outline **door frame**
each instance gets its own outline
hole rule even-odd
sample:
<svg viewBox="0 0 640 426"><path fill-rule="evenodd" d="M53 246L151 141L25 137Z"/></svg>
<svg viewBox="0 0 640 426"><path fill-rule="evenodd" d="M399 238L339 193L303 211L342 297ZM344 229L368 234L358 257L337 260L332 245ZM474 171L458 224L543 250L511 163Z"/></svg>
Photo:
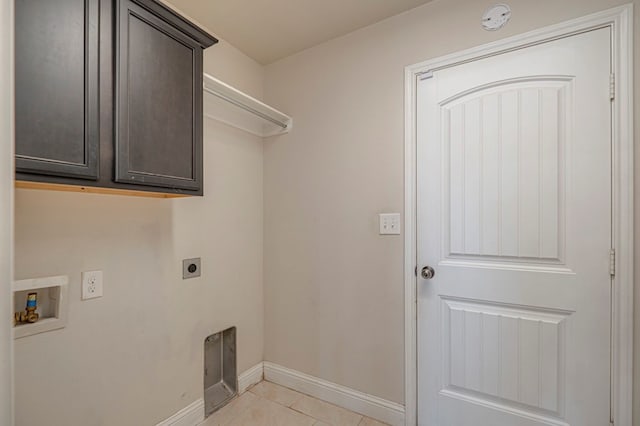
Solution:
<svg viewBox="0 0 640 426"><path fill-rule="evenodd" d="M633 5L628 4L532 31L519 35L405 67L405 237L404 267L405 299L405 426L417 425L417 234L417 201L416 116L417 84L419 76L434 70L445 68L562 38L597 28L610 27L612 31L612 61L615 78L615 99L612 110L613 180L613 242L616 253L616 271L613 281L612 310L612 415L616 425L631 425L633 402L632 390L633 338L634 199L633 192L634 169L633 146Z"/></svg>
<svg viewBox="0 0 640 426"><path fill-rule="evenodd" d="M12 317L13 305L12 283L13 279L13 252L14 182L14 0L0 0L0 320L0 424L13 425L13 332L11 323L8 319Z"/></svg>

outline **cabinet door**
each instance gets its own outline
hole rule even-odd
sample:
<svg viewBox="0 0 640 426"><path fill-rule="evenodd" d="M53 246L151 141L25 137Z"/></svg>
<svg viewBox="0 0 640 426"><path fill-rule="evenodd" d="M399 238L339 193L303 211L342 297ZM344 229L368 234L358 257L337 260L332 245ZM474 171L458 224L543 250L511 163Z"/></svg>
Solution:
<svg viewBox="0 0 640 426"><path fill-rule="evenodd" d="M202 49L197 42L134 1L118 0L116 111L116 182L192 190L200 190L202 183Z"/></svg>
<svg viewBox="0 0 640 426"><path fill-rule="evenodd" d="M98 128L99 112L98 78L99 0L15 0L16 104L16 170L20 172L98 180L99 148L99 132Z"/></svg>

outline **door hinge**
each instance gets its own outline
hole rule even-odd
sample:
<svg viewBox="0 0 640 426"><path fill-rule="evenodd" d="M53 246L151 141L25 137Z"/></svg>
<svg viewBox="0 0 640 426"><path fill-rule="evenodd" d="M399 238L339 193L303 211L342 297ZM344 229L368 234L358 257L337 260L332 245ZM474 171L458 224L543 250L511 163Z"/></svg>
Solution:
<svg viewBox="0 0 640 426"><path fill-rule="evenodd" d="M611 249L610 252L610 274L613 278L615 276L616 268L616 256L615 249Z"/></svg>
<svg viewBox="0 0 640 426"><path fill-rule="evenodd" d="M610 100L612 100L612 102L615 98L615 74L611 73L613 74L610 74L610 85L609 83L610 91Z"/></svg>
<svg viewBox="0 0 640 426"><path fill-rule="evenodd" d="M431 71L427 71L423 72L417 73L417 75L420 81L424 81L425 80L433 77L433 72Z"/></svg>

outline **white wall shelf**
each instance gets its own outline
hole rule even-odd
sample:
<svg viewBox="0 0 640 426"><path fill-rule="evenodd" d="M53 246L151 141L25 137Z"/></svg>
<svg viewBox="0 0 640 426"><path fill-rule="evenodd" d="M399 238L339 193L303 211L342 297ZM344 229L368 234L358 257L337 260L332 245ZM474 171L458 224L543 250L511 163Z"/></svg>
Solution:
<svg viewBox="0 0 640 426"><path fill-rule="evenodd" d="M205 73L203 87L205 93L204 100L204 116L243 130L258 136L267 137L289 132L293 123L292 118L235 88Z"/></svg>
<svg viewBox="0 0 640 426"><path fill-rule="evenodd" d="M67 322L68 302L68 276L55 276L49 277L20 280L14 281L12 287L14 298L14 312L25 310L26 297L29 292L38 292L38 307L36 311L40 316L40 319L36 323L22 324L17 324L14 328L14 339L17 339L36 334L58 329L65 327Z"/></svg>

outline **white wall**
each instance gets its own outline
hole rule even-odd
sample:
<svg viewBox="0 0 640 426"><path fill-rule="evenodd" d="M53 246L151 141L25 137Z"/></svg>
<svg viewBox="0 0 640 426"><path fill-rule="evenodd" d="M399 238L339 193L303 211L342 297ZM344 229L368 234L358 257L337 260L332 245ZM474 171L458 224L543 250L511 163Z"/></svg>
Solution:
<svg viewBox="0 0 640 426"><path fill-rule="evenodd" d="M404 66L622 4L626 0L508 0L513 12L511 21L501 32L482 31L479 18L493 0L439 0L266 66L265 100L293 116L296 123L290 135L265 144L265 358L270 361L399 403L404 402L403 363L403 237L377 236L377 213L403 211ZM636 200L640 202L640 172L636 174ZM636 244L638 269L640 273L640 244ZM640 1L636 1L636 29L640 29L637 18ZM640 395L640 380L636 380L636 395ZM636 292L637 307L640 307L640 291ZM640 37L636 36L636 52L640 46ZM636 342L640 343L639 325Z"/></svg>
<svg viewBox="0 0 640 426"><path fill-rule="evenodd" d="M64 329L15 341L16 421L17 426L48 425L153 425L202 397L203 343L206 335L234 325L238 327L238 371L242 372L263 360L263 288L262 253L263 241L262 184L263 144L261 139L206 119L204 129L205 197L170 200L26 190L16 191L16 276L22 278L64 274L70 276L69 323ZM262 96L262 67L223 42L205 52L206 71L258 97ZM87 301L80 301L80 272L95 269L104 270L104 298ZM202 256L203 274L201 278L182 281L181 259Z"/></svg>
<svg viewBox="0 0 640 426"><path fill-rule="evenodd" d="M9 426L13 424L12 367L12 353L13 349L11 333L11 328L12 302L11 284L13 277L13 178L14 174L13 167L13 62L13 0L0 0L0 320L0 377L0 425Z"/></svg>

